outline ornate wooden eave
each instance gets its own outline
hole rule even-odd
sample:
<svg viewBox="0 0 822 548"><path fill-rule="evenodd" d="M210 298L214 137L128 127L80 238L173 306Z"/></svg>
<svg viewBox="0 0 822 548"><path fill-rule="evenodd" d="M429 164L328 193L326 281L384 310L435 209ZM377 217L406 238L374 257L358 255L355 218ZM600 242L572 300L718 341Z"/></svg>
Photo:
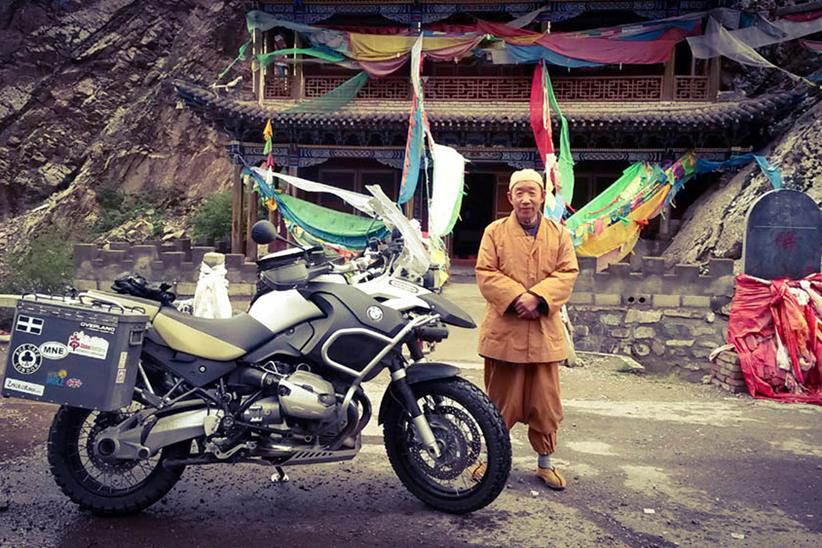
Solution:
<svg viewBox="0 0 822 548"><path fill-rule="evenodd" d="M795 105L802 96L798 92L787 91L730 101L702 102L583 102L562 104L563 112L573 129L597 129L634 132L648 129L688 133L710 130L737 129L750 125L764 125ZM260 104L255 101L241 101L187 82L175 81L174 85L180 97L190 106L206 113L214 119L231 120L259 128L270 118L277 128L300 129L399 129L408 127L409 101L378 101L354 100L336 112L322 113L287 113L287 109L298 105L294 100L275 100ZM466 102L432 101L425 104L432 129L441 131L474 130L516 131L530 129L528 104L524 102L489 101L470 103ZM555 116L552 121L559 126Z"/></svg>
<svg viewBox="0 0 822 548"><path fill-rule="evenodd" d="M539 14L538 21L564 21L588 12L623 10L631 11L644 18L653 19L674 16L689 12L706 10L726 2L706 0L609 0L571 1L555 0L548 3L544 2L522 1L495 2L487 0L462 1L396 0L385 0L378 2L363 0L303 0L294 2L282 0L265 0L259 3L259 8L281 18L312 25L337 15L380 16L405 25L424 24L439 21L457 13L471 13L479 15L486 13L506 13L516 18L544 6L545 10Z"/></svg>

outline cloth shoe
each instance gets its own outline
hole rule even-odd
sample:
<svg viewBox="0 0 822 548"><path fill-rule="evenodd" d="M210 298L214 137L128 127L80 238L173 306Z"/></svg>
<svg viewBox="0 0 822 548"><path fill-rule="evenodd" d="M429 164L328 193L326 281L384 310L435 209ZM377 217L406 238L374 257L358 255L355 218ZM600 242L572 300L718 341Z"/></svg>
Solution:
<svg viewBox="0 0 822 548"><path fill-rule="evenodd" d="M548 468L537 468L536 476L550 488L554 490L564 490L567 483L563 475L554 467Z"/></svg>
<svg viewBox="0 0 822 548"><path fill-rule="evenodd" d="M487 471L487 464L484 462L478 462L475 467L471 470L471 480L477 483L481 482Z"/></svg>

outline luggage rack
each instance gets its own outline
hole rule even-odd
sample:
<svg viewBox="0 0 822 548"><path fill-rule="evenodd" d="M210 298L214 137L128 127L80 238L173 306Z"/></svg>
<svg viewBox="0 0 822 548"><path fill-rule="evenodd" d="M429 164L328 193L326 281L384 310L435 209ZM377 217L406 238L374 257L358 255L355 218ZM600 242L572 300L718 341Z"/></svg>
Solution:
<svg viewBox="0 0 822 548"><path fill-rule="evenodd" d="M140 306L126 306L114 300L106 299L97 295L90 295L86 292L69 295L56 295L36 293L25 293L20 295L19 300L40 302L47 304L55 304L55 302L68 305L79 305L94 308L98 308L108 312L112 312L116 309L123 313L130 313L145 314L146 312L144 308Z"/></svg>

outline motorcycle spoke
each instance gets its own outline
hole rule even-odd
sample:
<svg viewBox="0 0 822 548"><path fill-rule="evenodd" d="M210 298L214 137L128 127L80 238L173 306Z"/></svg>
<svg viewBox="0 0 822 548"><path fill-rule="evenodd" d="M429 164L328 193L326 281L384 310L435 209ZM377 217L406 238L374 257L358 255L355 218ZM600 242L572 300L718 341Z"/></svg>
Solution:
<svg viewBox="0 0 822 548"><path fill-rule="evenodd" d="M409 458L428 483L437 489L459 496L469 492L478 485L469 476L474 465L483 461L487 462L487 449L483 435L476 421L460 403L447 397L437 395L421 397L418 401L441 444L444 455L438 460L433 459L416 439L410 424L405 420L402 429L407 432Z"/></svg>
<svg viewBox="0 0 822 548"><path fill-rule="evenodd" d="M78 432L78 448L71 456L76 458L78 472L86 474L83 481L92 490L114 496L131 491L146 481L159 464L160 456L156 455L149 460L134 460L110 461L102 458L94 453L97 435L104 430L119 423L127 417L127 413L133 412L132 407L120 412L110 413L91 413L82 424Z"/></svg>

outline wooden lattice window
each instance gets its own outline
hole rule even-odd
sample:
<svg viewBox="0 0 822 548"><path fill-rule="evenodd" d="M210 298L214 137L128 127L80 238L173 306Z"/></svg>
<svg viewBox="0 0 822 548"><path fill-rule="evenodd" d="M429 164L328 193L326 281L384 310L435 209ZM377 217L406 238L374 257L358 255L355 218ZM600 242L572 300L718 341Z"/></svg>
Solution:
<svg viewBox="0 0 822 548"><path fill-rule="evenodd" d="M557 77L552 80L556 95L559 101L584 102L657 101L662 100L663 76L602 76L598 77ZM522 77L465 77L436 76L423 78L426 100L463 102L508 101L526 102L530 98L531 79ZM388 78L370 79L357 95L357 100L407 100L410 96L410 83L408 78ZM673 100L686 101L708 100L708 76L676 76ZM347 76L307 76L304 81L304 98L309 99L323 96L347 80ZM266 80L264 100L291 98L293 82L289 77L268 75Z"/></svg>
<svg viewBox="0 0 822 548"><path fill-rule="evenodd" d="M558 100L573 101L633 101L656 100L661 99L662 89L662 76L648 76L646 77L597 77L559 78L553 79L554 90Z"/></svg>
<svg viewBox="0 0 822 548"><path fill-rule="evenodd" d="M674 99L684 101L707 100L708 96L708 77L702 76L677 76L675 82Z"/></svg>
<svg viewBox="0 0 822 548"><path fill-rule="evenodd" d="M472 77L445 77L441 78L430 78L425 85L425 97L435 100L468 101L489 100L513 100L517 101L528 100L530 96L530 80L522 78L484 77L480 78Z"/></svg>
<svg viewBox="0 0 822 548"><path fill-rule="evenodd" d="M264 99L269 100L291 98L292 94L292 79L287 76L274 76L268 75L266 77L264 89Z"/></svg>

